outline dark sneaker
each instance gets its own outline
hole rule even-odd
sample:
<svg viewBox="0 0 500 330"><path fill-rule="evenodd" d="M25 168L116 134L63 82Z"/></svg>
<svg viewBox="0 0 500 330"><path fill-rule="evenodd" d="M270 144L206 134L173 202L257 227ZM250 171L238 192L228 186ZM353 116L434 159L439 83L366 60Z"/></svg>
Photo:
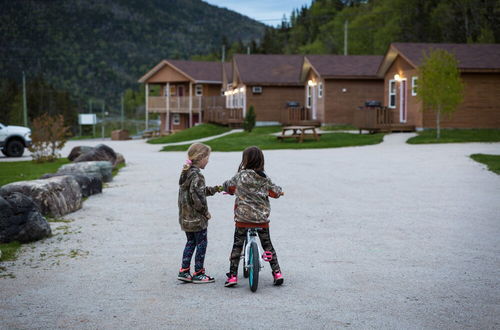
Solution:
<svg viewBox="0 0 500 330"><path fill-rule="evenodd" d="M280 271L276 272L273 272L274 284L274 285L278 286L283 284L284 280L284 279Z"/></svg>
<svg viewBox="0 0 500 330"><path fill-rule="evenodd" d="M190 268L184 268L186 269L181 268L180 270L177 278L178 280L190 283L192 282L192 277L190 273Z"/></svg>
<svg viewBox="0 0 500 330"><path fill-rule="evenodd" d="M206 283L211 283L215 281L215 279L205 274L205 269L200 270L200 271L193 273L192 282L193 283L199 284Z"/></svg>
<svg viewBox="0 0 500 330"><path fill-rule="evenodd" d="M226 273L227 277L228 277L224 285L226 286L224 287L231 287L237 285L238 280L236 275L230 273Z"/></svg>

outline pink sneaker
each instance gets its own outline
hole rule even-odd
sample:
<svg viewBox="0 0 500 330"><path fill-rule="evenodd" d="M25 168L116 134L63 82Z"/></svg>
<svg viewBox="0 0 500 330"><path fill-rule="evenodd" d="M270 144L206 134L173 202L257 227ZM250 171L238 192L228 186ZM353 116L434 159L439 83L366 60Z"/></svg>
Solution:
<svg viewBox="0 0 500 330"><path fill-rule="evenodd" d="M227 277L228 277L225 283L225 287L231 287L237 285L238 280L236 275L230 273L226 273Z"/></svg>
<svg viewBox="0 0 500 330"><path fill-rule="evenodd" d="M274 285L278 286L283 284L284 280L284 279L280 271L276 272L273 272L274 284Z"/></svg>

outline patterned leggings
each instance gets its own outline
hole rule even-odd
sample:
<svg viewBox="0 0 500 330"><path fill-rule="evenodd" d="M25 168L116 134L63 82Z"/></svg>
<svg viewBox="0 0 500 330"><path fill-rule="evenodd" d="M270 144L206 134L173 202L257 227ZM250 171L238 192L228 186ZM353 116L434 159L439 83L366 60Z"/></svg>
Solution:
<svg viewBox="0 0 500 330"><path fill-rule="evenodd" d="M246 233L249 228L242 228L236 227L235 230L233 248L230 257L230 273L236 275L237 275L238 271L238 267L243 246L246 239ZM263 228L262 230L258 231L258 233L263 249L272 253L272 260L269 262L273 272L280 271L280 267L278 261L277 256L271 241L270 237L269 228Z"/></svg>
<svg viewBox="0 0 500 330"><path fill-rule="evenodd" d="M195 272L199 272L203 268L205 256L208 240L207 239L207 229L196 232L186 232L187 241L185 247L182 260L182 268L189 268L191 263L192 256L196 248L195 263Z"/></svg>

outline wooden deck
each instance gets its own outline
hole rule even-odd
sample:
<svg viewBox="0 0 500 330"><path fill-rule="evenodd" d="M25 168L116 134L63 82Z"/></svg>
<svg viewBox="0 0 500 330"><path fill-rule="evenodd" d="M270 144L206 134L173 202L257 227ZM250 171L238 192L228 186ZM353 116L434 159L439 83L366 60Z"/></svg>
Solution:
<svg viewBox="0 0 500 330"><path fill-rule="evenodd" d="M206 122L218 124L227 126L232 127L242 127L243 121L243 113L242 109L229 109L222 107L211 107L204 111L203 116L203 120Z"/></svg>
<svg viewBox="0 0 500 330"><path fill-rule="evenodd" d="M396 117L396 112L392 109L385 107L378 107L372 108L368 107L364 107L359 109L355 110L354 121L354 126L358 128L360 133L362 130L366 130L371 133L384 132L410 132L415 131L415 126L397 122Z"/></svg>
<svg viewBox="0 0 500 330"><path fill-rule="evenodd" d="M286 107L282 112L280 121L282 125L289 126L312 126L317 127L321 126L321 122L317 120L312 120L311 114L311 110L303 107Z"/></svg>

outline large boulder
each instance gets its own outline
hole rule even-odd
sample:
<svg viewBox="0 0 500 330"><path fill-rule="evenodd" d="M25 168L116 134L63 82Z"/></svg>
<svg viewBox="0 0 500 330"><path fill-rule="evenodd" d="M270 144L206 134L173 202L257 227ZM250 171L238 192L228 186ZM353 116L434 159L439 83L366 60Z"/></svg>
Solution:
<svg viewBox="0 0 500 330"><path fill-rule="evenodd" d="M64 215L75 211L81 208L82 204L82 195L80 187L76 180L71 176L58 176L42 180L21 181L8 184L0 188L0 194L10 194L16 192L24 194L31 197L40 210L43 215L56 217L60 217Z"/></svg>
<svg viewBox="0 0 500 330"><path fill-rule="evenodd" d="M116 161L116 154L113 149L106 145L101 144L83 153L73 160L73 162L99 161L110 161L114 165Z"/></svg>
<svg viewBox="0 0 500 330"><path fill-rule="evenodd" d="M77 146L72 149L68 157L69 161L73 161L82 154L83 154L93 149L94 149L94 147L88 146Z"/></svg>
<svg viewBox="0 0 500 330"><path fill-rule="evenodd" d="M76 180L80 187L82 195L82 197L87 197L91 195L97 194L102 192L102 180L100 176L93 175L89 174L83 174L76 173L72 174L54 173L46 174L39 178L42 179L46 179L58 176L69 175L73 177Z"/></svg>
<svg viewBox="0 0 500 330"><path fill-rule="evenodd" d="M18 192L4 193L0 194L0 243L7 243L13 241L17 241L24 243L38 240L51 235L51 229L49 224L46 220L40 213L38 208L31 198Z"/></svg>
<svg viewBox="0 0 500 330"><path fill-rule="evenodd" d="M113 168L112 164L108 161L89 161L87 162L82 162L76 163L66 164L60 167L57 173L64 174L87 174L96 176L100 178L104 182L108 182L112 180L112 172Z"/></svg>

